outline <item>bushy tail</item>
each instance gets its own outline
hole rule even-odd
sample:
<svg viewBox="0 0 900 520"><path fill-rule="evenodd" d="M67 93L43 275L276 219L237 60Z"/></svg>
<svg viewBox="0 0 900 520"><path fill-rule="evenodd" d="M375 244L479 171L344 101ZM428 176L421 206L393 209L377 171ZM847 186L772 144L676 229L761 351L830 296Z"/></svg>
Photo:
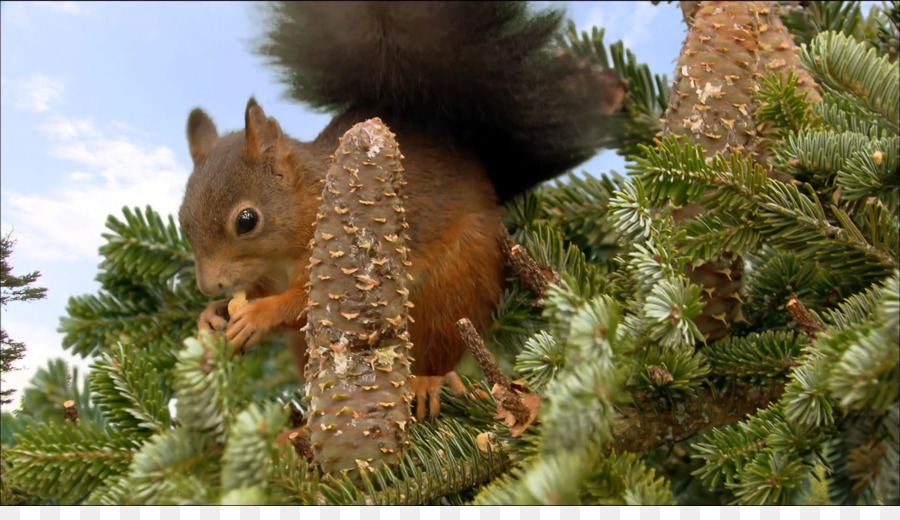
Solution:
<svg viewBox="0 0 900 520"><path fill-rule="evenodd" d="M367 109L388 120L406 120L425 130L446 136L473 150L484 163L502 200L583 163L605 145L616 124L610 115L618 109L624 97L624 87L612 71L598 71L558 51L553 36L561 29L564 13L557 8L533 13L523 2L466 2L277 2L271 5L267 28L257 51L282 69L292 97L317 109L337 113Z"/></svg>

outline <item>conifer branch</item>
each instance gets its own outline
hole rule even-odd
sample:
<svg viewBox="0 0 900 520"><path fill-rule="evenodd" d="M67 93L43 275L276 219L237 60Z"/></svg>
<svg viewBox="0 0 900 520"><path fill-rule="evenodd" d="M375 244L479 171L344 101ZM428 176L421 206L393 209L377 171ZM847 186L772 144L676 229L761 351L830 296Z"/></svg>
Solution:
<svg viewBox="0 0 900 520"><path fill-rule="evenodd" d="M613 194L628 183L614 171L596 178L583 171L579 176L571 172L564 178L559 178L548 184L544 184L536 193L539 201L547 209L542 216L558 227L572 243L576 244L585 254L588 260L611 270L615 269L614 259L616 254L622 251L619 234L615 231L608 215Z"/></svg>
<svg viewBox="0 0 900 520"><path fill-rule="evenodd" d="M85 420L76 426L58 419L52 423L30 426L17 436L18 443L12 447L3 446L3 456L10 466L4 474L16 487L29 494L48 499L54 499L63 504L78 504L107 479L124 473L132 462L134 445L130 440ZM55 478L46 478L49 474Z"/></svg>
<svg viewBox="0 0 900 520"><path fill-rule="evenodd" d="M397 469L392 469L383 465L360 474L363 485L359 488L347 479L325 481L320 488L322 504L403 505L415 505L432 503L443 497L460 493L495 479L509 470L510 459L500 446L483 450L479 449L474 432L456 420L446 419L439 424L413 424L409 430L410 447L401 455Z"/></svg>
<svg viewBox="0 0 900 520"><path fill-rule="evenodd" d="M389 464L374 464L341 445L329 447L359 479L326 474L312 458L317 435L332 425L343 434L359 424L343 423L358 395L374 391L368 383L344 394L322 376L307 393L333 398L334 419L316 426L316 406L306 419L291 403L300 401L301 389L282 390L286 349L230 360L220 337L196 340L196 317L208 300L197 291L191 251L175 220L146 209L128 209L108 219L97 293L73 298L61 325L66 349L95 359L84 391L62 361L53 361L26 387L19 415L3 414L0 498L32 503L93 504L458 504L473 497L480 504L662 504L703 500L744 504L809 503L809 481L821 499L844 504L899 503L900 411L900 218L900 110L896 44L900 26L900 1L863 18L857 2L818 2L782 15L785 2L681 2L690 31L676 70L675 93L618 42L606 47L602 29L560 36L560 48L581 64L613 69L629 87L621 114L622 132L608 142L629 159L630 179L573 175L510 200L500 245L520 279L505 290L485 344L467 321L459 330L494 387L493 398L462 400L442 392L441 421L396 424L407 434ZM319 221L316 242L347 262L316 279L352 281L359 292L378 292L372 278L356 276L354 251L337 248L360 229L330 217ZM354 310L318 322L320 361L331 355L336 370L349 367L345 338L327 337L330 327L353 320ZM370 210L342 204L360 193L355 181L325 192L335 213L350 218ZM358 364L363 369L402 365L410 358L395 344ZM404 221L397 232L381 233L406 267ZM692 472L675 442L691 437L699 469ZM329 289L310 299L335 312L343 292ZM720 341L706 335L703 319L732 324ZM804 71L782 21L797 32ZM400 303L408 290L401 287L376 305ZM467 385L468 395L486 393L491 385L483 380ZM689 283L685 266L707 270ZM660 464L661 447L677 448ZM364 335L378 348L386 336ZM402 320L399 311L386 314L389 324ZM374 163L389 164L381 146ZM406 376L386 381L402 390ZM396 396L377 405L408 403ZM177 395L177 421L168 410ZM523 397L519 376L533 393Z"/></svg>
<svg viewBox="0 0 900 520"><path fill-rule="evenodd" d="M709 364L711 375L722 378L733 378L767 384L773 379L782 378L792 368L799 364L802 349L809 344L806 336L797 334L793 331L778 331L768 330L762 333L754 333L717 342L704 348L702 352Z"/></svg>
<svg viewBox="0 0 900 520"><path fill-rule="evenodd" d="M264 407L252 404L237 415L230 429L227 444L222 455L222 490L226 492L258 485L265 480L266 475L271 469L267 452L275 450L274 436L284 425L287 414L275 403L269 403Z"/></svg>
<svg viewBox="0 0 900 520"><path fill-rule="evenodd" d="M606 447L617 451L640 452L664 443L674 443L707 428L735 423L763 408L779 398L783 393L784 385L780 383L758 386L736 383L731 396L719 394L709 387L702 388L695 399L688 399L676 410L667 408L661 409L657 400L652 400L644 396L638 396L634 405L620 409L613 423L613 441Z"/></svg>

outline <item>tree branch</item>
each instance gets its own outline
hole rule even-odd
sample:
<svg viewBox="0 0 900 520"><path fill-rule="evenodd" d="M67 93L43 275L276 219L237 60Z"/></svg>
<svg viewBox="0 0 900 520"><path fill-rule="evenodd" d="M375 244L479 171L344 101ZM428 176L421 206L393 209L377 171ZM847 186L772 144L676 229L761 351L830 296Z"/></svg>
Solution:
<svg viewBox="0 0 900 520"><path fill-rule="evenodd" d="M684 405L684 409L673 409L660 410L656 401L636 395L636 404L621 410L613 424L613 443L607 448L614 448L618 452L639 452L666 443L672 443L687 438L703 429L735 423L758 410L766 407L781 396L784 384L779 383L765 387L736 383L734 389L735 395L715 395L710 388L701 388L699 397L691 401L681 401L678 405Z"/></svg>

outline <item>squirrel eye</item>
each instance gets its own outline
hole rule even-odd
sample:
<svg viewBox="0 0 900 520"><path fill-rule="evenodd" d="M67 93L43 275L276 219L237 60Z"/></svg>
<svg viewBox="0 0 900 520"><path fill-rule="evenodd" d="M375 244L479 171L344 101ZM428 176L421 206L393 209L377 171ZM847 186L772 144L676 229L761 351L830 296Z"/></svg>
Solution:
<svg viewBox="0 0 900 520"><path fill-rule="evenodd" d="M247 208L240 211L236 218L236 222L235 222L237 234L240 236L250 232L255 228L258 222L258 214L252 209Z"/></svg>

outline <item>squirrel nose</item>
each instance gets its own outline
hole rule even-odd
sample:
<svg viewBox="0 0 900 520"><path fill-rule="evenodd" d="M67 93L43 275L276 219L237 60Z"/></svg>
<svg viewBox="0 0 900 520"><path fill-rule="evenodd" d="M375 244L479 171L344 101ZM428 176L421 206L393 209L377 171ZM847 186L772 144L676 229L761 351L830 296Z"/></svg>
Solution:
<svg viewBox="0 0 900 520"><path fill-rule="evenodd" d="M199 289L204 295L211 296L215 294L215 291L213 291L211 286L202 280L198 278L197 283Z"/></svg>
<svg viewBox="0 0 900 520"><path fill-rule="evenodd" d="M204 295L213 296L223 291L225 285L219 281L215 281L206 276L202 272L197 272L197 285L199 289Z"/></svg>

